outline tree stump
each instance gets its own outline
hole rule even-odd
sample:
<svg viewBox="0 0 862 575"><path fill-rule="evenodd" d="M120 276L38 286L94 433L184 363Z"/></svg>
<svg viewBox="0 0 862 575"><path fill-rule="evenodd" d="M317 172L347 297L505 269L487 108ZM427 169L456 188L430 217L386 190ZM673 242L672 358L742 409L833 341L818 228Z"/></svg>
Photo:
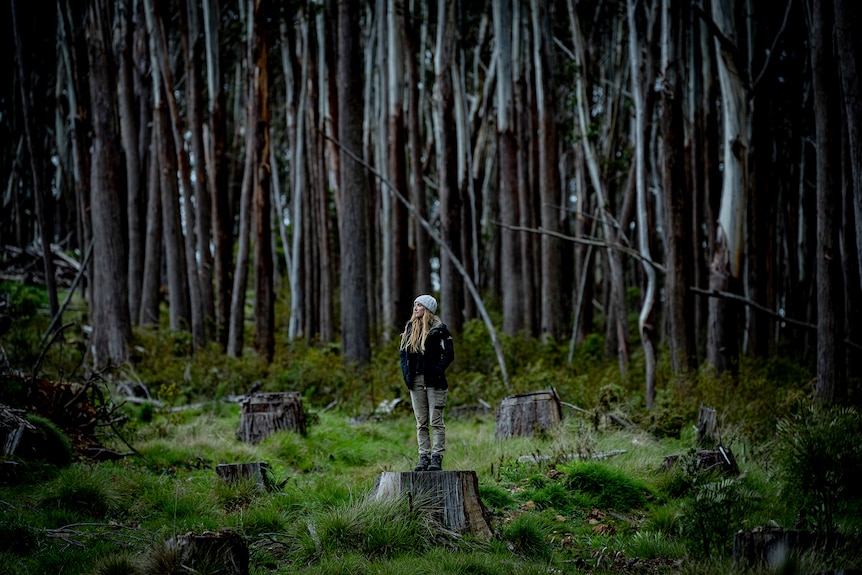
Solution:
<svg viewBox="0 0 862 575"><path fill-rule="evenodd" d="M191 573L198 572L201 568L210 569L214 566L218 566L218 572L227 575L249 575L249 550L246 542L241 535L233 531L226 530L217 532L204 532L200 534L190 533L173 538L166 543L167 548L178 551L181 565Z"/></svg>
<svg viewBox="0 0 862 575"><path fill-rule="evenodd" d="M698 469L723 471L730 475L735 476L739 474L739 468L731 449L719 445L718 448L713 450L698 450L695 455ZM665 456L662 466L665 469L671 469L684 454L675 454Z"/></svg>
<svg viewBox="0 0 862 575"><path fill-rule="evenodd" d="M11 455L15 455L18 448L25 433L30 432L35 432L35 427L25 419L26 414L25 410L15 409L0 403L0 442L3 446L2 455L6 456Z"/></svg>
<svg viewBox="0 0 862 575"><path fill-rule="evenodd" d="M710 447L714 446L720 442L719 430L718 427L716 409L706 406L701 406L699 412L697 446Z"/></svg>
<svg viewBox="0 0 862 575"><path fill-rule="evenodd" d="M237 435L239 439L245 442L255 444L260 442L273 433L280 430L288 430L297 431L302 435L306 435L306 421L301 396L296 392L268 392L266 393L256 393L248 396L241 402L241 419Z"/></svg>
<svg viewBox="0 0 862 575"><path fill-rule="evenodd" d="M223 463L216 466L215 471L224 482L229 483L234 483L249 479L255 483L261 491L268 491L272 489L274 485L270 475L270 470L267 462L253 462L249 463L239 463L231 464Z"/></svg>
<svg viewBox="0 0 862 575"><path fill-rule="evenodd" d="M738 531L734 537L732 557L735 563L752 567L768 567L772 569L780 569L801 556L810 553L818 553L827 556L843 543L843 538L837 533L830 534L770 527L759 527L749 531Z"/></svg>
<svg viewBox="0 0 862 575"><path fill-rule="evenodd" d="M470 533L480 539L490 539L493 534L486 509L479 498L478 481L475 471L437 471L435 472L382 472L375 482L374 492L377 499L388 499L404 496L410 497L411 502L420 498L429 500L434 516L442 525L459 533Z"/></svg>
<svg viewBox="0 0 862 575"><path fill-rule="evenodd" d="M546 390L514 395L504 398L495 411L495 435L498 439L502 439L516 436L531 436L537 431L547 431L562 421L562 411L560 399L554 389Z"/></svg>

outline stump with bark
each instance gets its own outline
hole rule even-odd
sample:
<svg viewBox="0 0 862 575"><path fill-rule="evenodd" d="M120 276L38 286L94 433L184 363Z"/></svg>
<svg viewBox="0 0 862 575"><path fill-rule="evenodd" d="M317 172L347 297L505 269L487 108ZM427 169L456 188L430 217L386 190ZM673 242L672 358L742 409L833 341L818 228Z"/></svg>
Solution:
<svg viewBox="0 0 862 575"><path fill-rule="evenodd" d="M714 446L720 442L720 436L717 418L717 414L714 408L706 406L701 406L699 412L697 445L703 447L710 447Z"/></svg>
<svg viewBox="0 0 862 575"><path fill-rule="evenodd" d="M562 421L562 411L560 399L554 389L546 390L514 395L504 398L495 411L495 436L499 439L520 436L533 436L537 431L546 432Z"/></svg>
<svg viewBox="0 0 862 575"><path fill-rule="evenodd" d="M255 444L260 442L273 433L280 430L291 430L306 435L306 420L301 397L298 392L268 392L266 393L256 393L248 396L242 401L241 412L241 419L237 435L239 439L245 442Z"/></svg>
<svg viewBox="0 0 862 575"><path fill-rule="evenodd" d="M167 548L177 551L180 564L191 573L196 573L201 571L222 573L226 575L249 575L249 550L248 545L241 535L233 531L226 530L217 532L189 533L171 539L166 543ZM216 572L212 569L217 566Z"/></svg>
<svg viewBox="0 0 862 575"><path fill-rule="evenodd" d="M459 533L470 533L480 539L490 539L493 535L487 511L480 499L478 489L478 480L475 471L436 471L434 472L383 472L375 481L374 494L377 499L389 499L399 497L408 497L411 503L422 501L427 501L435 518L445 527Z"/></svg>
<svg viewBox="0 0 862 575"><path fill-rule="evenodd" d="M695 451L695 455L697 462L697 468L707 471L711 470L724 472L732 476L739 475L739 469L731 448L719 445L716 449L712 450L703 449ZM662 466L665 469L671 469L684 454L674 454L665 456Z"/></svg>
<svg viewBox="0 0 862 575"><path fill-rule="evenodd" d="M251 462L249 463L237 463L231 464L223 463L216 466L215 470L218 476L226 483L235 483L249 480L254 482L260 491L270 491L276 486L272 479L269 467L268 462Z"/></svg>

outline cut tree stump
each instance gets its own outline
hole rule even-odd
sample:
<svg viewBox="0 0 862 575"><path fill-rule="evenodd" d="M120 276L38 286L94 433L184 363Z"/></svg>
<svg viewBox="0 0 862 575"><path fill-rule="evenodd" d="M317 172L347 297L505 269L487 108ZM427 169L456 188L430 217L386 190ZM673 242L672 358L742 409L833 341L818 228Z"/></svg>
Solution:
<svg viewBox="0 0 862 575"><path fill-rule="evenodd" d="M714 408L706 406L701 406L699 412L697 445L703 447L712 447L720 443L720 437L717 419L717 414Z"/></svg>
<svg viewBox="0 0 862 575"><path fill-rule="evenodd" d="M223 463L216 466L215 471L224 482L229 483L236 483L245 480L253 480L261 491L269 491L275 486L271 478L268 462L252 462L250 463L237 463L231 464Z"/></svg>
<svg viewBox="0 0 862 575"><path fill-rule="evenodd" d="M798 560L800 556L811 553L826 557L830 555L836 548L844 543L843 537L836 533L829 534L797 530L787 530L776 527L759 527L752 530L737 532L734 537L732 557L735 563L751 567L768 567L772 569L780 569L787 566L791 561Z"/></svg>
<svg viewBox="0 0 862 575"><path fill-rule="evenodd" d="M739 474L739 468L734 456L730 448L719 445L717 449L711 450L704 449L696 451L697 463L697 468L705 470L720 470L734 476ZM675 454L665 456L662 466L665 469L671 469L684 454Z"/></svg>
<svg viewBox="0 0 862 575"><path fill-rule="evenodd" d="M249 575L249 551L247 543L242 536L233 531L225 530L217 532L189 533L168 540L166 546L170 549L174 549L179 552L181 565L191 573L196 573L203 569L210 573L213 566L218 566L217 572L227 575Z"/></svg>
<svg viewBox="0 0 862 575"><path fill-rule="evenodd" d="M405 496L409 498L411 505L416 501L428 501L434 516L443 526L459 533L469 533L480 539L490 539L493 535L487 511L480 499L478 489L478 480L475 471L433 471L431 472L382 472L375 481L374 494L377 499L390 499Z"/></svg>
<svg viewBox="0 0 862 575"><path fill-rule="evenodd" d="M495 436L499 439L520 436L531 436L537 431L547 431L562 421L562 411L560 399L554 389L519 394L503 398L495 411Z"/></svg>
<svg viewBox="0 0 862 575"><path fill-rule="evenodd" d="M245 442L255 444L260 442L273 433L280 430L288 430L295 431L304 436L306 432L306 420L303 408L301 396L296 392L268 392L249 395L241 402L241 419L237 435L239 439Z"/></svg>

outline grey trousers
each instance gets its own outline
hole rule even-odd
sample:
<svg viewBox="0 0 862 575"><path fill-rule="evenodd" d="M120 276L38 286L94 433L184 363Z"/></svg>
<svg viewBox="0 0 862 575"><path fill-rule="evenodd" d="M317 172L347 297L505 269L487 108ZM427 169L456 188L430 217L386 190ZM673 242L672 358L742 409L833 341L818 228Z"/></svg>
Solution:
<svg viewBox="0 0 862 575"><path fill-rule="evenodd" d="M412 405L417 425L418 455L443 454L445 450L445 425L443 417L443 411L445 407L448 394L448 390L442 390L427 388L424 383L424 376L418 374L414 381L414 389L410 391ZM428 432L433 430L433 436Z"/></svg>

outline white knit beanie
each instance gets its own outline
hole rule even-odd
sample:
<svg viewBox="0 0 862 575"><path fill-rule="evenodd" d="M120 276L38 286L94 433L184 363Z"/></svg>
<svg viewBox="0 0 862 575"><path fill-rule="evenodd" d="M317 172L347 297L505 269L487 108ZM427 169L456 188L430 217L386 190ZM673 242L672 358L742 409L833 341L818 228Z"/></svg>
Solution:
<svg viewBox="0 0 862 575"><path fill-rule="evenodd" d="M425 294L418 296L414 301L414 306L417 302L420 304L433 314L437 312L436 311L438 306L437 301L434 297L430 295Z"/></svg>

